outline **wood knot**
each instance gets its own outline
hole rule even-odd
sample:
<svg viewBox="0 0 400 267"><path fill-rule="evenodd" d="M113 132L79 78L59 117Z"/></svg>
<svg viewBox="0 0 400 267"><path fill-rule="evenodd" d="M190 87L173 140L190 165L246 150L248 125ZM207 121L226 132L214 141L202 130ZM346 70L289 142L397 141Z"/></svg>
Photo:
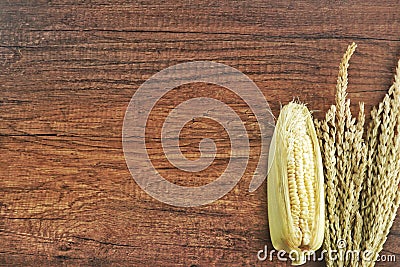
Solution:
<svg viewBox="0 0 400 267"><path fill-rule="evenodd" d="M59 251L68 251L72 249L71 246L71 244L69 243L63 243L58 246Z"/></svg>

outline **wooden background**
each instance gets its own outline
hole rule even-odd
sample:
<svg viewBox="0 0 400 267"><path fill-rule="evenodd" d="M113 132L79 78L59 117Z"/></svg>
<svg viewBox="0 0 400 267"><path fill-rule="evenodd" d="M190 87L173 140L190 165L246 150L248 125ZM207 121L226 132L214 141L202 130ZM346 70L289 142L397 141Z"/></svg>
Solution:
<svg viewBox="0 0 400 267"><path fill-rule="evenodd" d="M271 249L267 220L265 184L252 194L247 191L258 158L260 141L255 119L241 99L222 88L199 83L175 89L160 101L151 115L153 119L148 126L147 146L153 163L168 180L181 185L197 186L214 180L226 167L230 146L226 134L217 123L203 119L189 123L182 132L181 141L189 158L199 157L198 142L204 137L214 137L220 152L211 169L195 175L186 175L170 166L163 155L159 141L159 127L173 106L192 97L206 95L222 100L233 108L245 122L250 136L252 160L238 185L226 196L214 203L196 208L178 208L164 204L150 197L134 182L126 166L122 149L121 135L124 112L136 89L147 79L162 69L178 63L196 60L209 60L227 64L246 73L261 89L276 116L281 106L296 97L307 103L319 119L333 102L338 65L347 45L354 41L359 47L351 61L349 94L355 111L359 101L364 101L368 109L379 103L393 80L394 69L400 56L400 1L283 1L276 3L265 1L113 1L109 0L79 1L10 1L0 0L0 266L32 265L133 266L287 266L286 262L258 262L256 253L266 245ZM396 220L382 254L395 254L400 261L400 221ZM378 266L397 266L397 263L379 263Z"/></svg>

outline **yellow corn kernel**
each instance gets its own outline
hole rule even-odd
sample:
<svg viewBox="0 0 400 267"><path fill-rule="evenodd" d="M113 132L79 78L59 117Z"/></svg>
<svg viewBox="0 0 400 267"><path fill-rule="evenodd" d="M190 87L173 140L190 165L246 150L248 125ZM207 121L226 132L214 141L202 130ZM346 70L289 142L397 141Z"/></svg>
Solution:
<svg viewBox="0 0 400 267"><path fill-rule="evenodd" d="M271 239L276 250L284 250L292 256L296 256L292 262L293 266L305 263L307 253L319 249L322 245L324 233L324 197L322 161L320 149L311 115L306 106L302 104L292 102L282 108L277 122L270 149L269 160L268 189L268 214Z"/></svg>

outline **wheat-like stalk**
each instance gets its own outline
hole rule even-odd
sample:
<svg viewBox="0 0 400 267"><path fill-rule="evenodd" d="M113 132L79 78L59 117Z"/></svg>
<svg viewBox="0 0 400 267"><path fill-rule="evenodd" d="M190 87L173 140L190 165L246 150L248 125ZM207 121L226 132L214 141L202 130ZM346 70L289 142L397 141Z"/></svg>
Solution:
<svg viewBox="0 0 400 267"><path fill-rule="evenodd" d="M348 47L341 61L336 88L336 104L329 109L323 121L316 121L316 127L321 146L324 166L326 197L326 225L324 247L328 252L338 249L338 242L345 241L345 249L360 252L365 248L374 253L372 261L344 258L340 257L336 260L326 258L327 266L359 266L360 262L364 266L373 266L378 254L382 248L394 219L400 202L400 197L397 189L400 179L400 60L394 83L380 105L371 112L372 120L367 130L367 139L363 138L365 121L364 104L360 102L360 110L357 119L352 116L350 109L350 102L347 98L348 72L349 61L356 48L354 43Z"/></svg>
<svg viewBox="0 0 400 267"><path fill-rule="evenodd" d="M400 144L400 134L399 136L400 122L400 60L394 82L378 108L373 110L372 114L372 120L369 126L367 137L369 146L367 174L366 182L362 194L362 206L361 213L364 219L365 226L363 230L364 236L364 249L371 251L373 254L372 261L367 260L363 260L363 266L373 266L385 242L396 213L398 206L398 185L400 181L400 166L399 162Z"/></svg>
<svg viewBox="0 0 400 267"><path fill-rule="evenodd" d="M336 209L339 191L334 189L338 187L336 176L336 149L335 142L336 130L335 121L336 107L333 105L326 115L326 119L322 122L316 121L315 125L316 125L317 132L320 142L324 167L325 182L326 202L326 222L325 227L324 250L325 248L330 256L332 248L337 241L337 235L341 230L339 226L339 218ZM327 266L334 266L331 261L327 261Z"/></svg>
<svg viewBox="0 0 400 267"><path fill-rule="evenodd" d="M340 65L336 88L336 104L327 112L325 120L317 125L319 126L318 131L321 139L325 169L326 192L327 208L327 224L325 244L324 245L326 250L330 251L338 249L337 244L345 244L345 247L340 247L340 249L352 249L357 248L361 242L359 230L362 223L359 218L356 218L360 193L364 175L365 165L364 161L365 147L363 140L364 114L364 105L360 103L360 110L357 123L350 110L350 101L346 100L347 96L348 72L349 61L357 46L354 43L348 47ZM327 263L328 266L344 266L349 264L349 261L341 257L334 261L328 258Z"/></svg>

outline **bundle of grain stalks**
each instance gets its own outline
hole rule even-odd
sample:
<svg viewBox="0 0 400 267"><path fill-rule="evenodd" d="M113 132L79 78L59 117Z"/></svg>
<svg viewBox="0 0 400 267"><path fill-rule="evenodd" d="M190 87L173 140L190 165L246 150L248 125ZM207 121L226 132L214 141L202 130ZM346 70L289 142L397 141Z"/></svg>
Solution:
<svg viewBox="0 0 400 267"><path fill-rule="evenodd" d="M357 47L354 43L348 47L340 65L336 89L336 104L329 109L324 120L315 122L316 142L305 147L313 151L304 150L314 158L312 166L303 160L293 160L288 156L294 148L289 145L295 142L297 136L309 135L312 139L314 130L310 130L309 118L306 125L298 119L299 109L308 112L305 106L293 108L296 103L290 103L291 108L283 108L276 127L275 136L280 136L284 142L273 139L275 167L271 169L268 179L268 196L271 236L274 246L287 251L293 250L306 253L310 249L314 250L319 248L321 231L325 232L323 244L327 266L374 266L392 225L400 203L400 194L398 188L400 180L400 61L396 71L395 80L381 103L371 111L371 123L365 128L364 104L360 102L358 117L354 118L350 110L350 101L347 97L348 73L349 59ZM288 121L288 117L298 121L299 126L293 130L279 121ZM324 187L317 186L320 179L319 171L322 167ZM294 260L294 264L303 264L305 260L304 256ZM276 214L280 215L281 225L276 228ZM319 209L322 204L325 210L325 217L321 217ZM307 126L301 135L295 135L305 125ZM320 227L318 220L324 220L325 227ZM324 199L316 198L322 191ZM304 188L304 184L311 184L311 188ZM289 110L295 110L297 114L286 112ZM294 132L294 139L290 136L290 131ZM322 158L321 167L317 161ZM304 175L304 170L308 170L308 175ZM297 233L297 237L293 239L293 233ZM280 159L278 166L276 158ZM291 167L289 163L296 164ZM308 118L308 114L302 117ZM287 157L286 161L281 159Z"/></svg>
<svg viewBox="0 0 400 267"><path fill-rule="evenodd" d="M348 71L349 59L357 47L354 43L348 47L340 65L336 91L336 104L327 112L325 120L316 122L317 130L321 146L324 169L326 194L326 221L324 247L328 252L333 251L343 252L335 259L326 257L327 266L374 266L379 253L382 249L395 217L400 203L400 195L398 189L400 178L400 112L400 60L395 77L395 81L379 106L372 109L370 122L364 135L364 128L365 116L363 103L360 103L360 109L357 120L353 118L350 109L350 100L346 100L347 95ZM348 253L348 251L354 251L359 253Z"/></svg>

